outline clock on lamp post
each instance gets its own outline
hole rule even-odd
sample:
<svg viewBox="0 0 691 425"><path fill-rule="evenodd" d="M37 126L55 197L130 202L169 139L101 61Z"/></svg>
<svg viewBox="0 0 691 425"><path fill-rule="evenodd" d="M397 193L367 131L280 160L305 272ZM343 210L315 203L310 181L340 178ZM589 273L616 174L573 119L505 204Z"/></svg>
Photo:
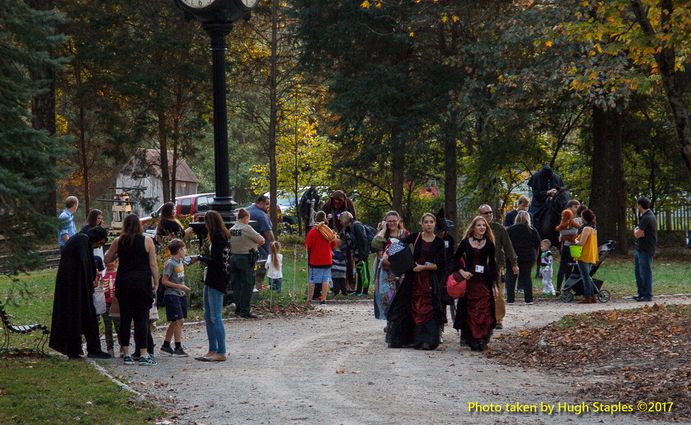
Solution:
<svg viewBox="0 0 691 425"><path fill-rule="evenodd" d="M234 22L242 18L249 19L250 13L257 5L260 0L174 0L177 6L189 16L201 22L203 28L211 39L213 86L213 110L214 143L215 195L211 207L222 215L227 225L234 220L232 199L230 197L228 162L228 149L226 93L225 64L224 57L226 50L225 38L230 32ZM198 233L204 231L203 224L199 223L194 228Z"/></svg>

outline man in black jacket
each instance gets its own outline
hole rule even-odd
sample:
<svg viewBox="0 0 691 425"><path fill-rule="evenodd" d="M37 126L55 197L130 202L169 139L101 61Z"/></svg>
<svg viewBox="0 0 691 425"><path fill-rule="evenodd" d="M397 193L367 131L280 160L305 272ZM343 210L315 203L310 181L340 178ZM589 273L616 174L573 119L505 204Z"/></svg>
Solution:
<svg viewBox="0 0 691 425"><path fill-rule="evenodd" d="M360 222L354 219L351 213L347 211L340 214L340 220L350 248L352 250L356 269L356 296L360 296L367 295L370 281L370 276L368 264L368 257L370 250L368 243L367 233L364 225Z"/></svg>

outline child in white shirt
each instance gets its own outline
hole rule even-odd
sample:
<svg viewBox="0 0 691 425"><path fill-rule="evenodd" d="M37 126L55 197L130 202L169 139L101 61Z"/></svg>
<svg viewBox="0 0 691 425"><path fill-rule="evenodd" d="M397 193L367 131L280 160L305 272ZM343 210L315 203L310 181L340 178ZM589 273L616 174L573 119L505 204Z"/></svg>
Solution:
<svg viewBox="0 0 691 425"><path fill-rule="evenodd" d="M275 241L270 244L270 253L267 258L266 263L267 275L270 282L270 288L275 291L280 293L282 286L282 264L283 256L280 252L281 246L278 241Z"/></svg>

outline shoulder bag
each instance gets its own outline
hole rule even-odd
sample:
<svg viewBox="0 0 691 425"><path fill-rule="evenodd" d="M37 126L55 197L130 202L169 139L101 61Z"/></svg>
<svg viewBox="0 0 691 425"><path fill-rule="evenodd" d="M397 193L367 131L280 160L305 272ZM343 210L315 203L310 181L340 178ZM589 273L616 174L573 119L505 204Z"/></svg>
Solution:
<svg viewBox="0 0 691 425"><path fill-rule="evenodd" d="M459 272L453 272L448 276L446 284L446 289L449 296L454 299L462 298L465 294L467 286L467 281L463 278ZM465 268L465 262L463 258L461 258L461 266Z"/></svg>

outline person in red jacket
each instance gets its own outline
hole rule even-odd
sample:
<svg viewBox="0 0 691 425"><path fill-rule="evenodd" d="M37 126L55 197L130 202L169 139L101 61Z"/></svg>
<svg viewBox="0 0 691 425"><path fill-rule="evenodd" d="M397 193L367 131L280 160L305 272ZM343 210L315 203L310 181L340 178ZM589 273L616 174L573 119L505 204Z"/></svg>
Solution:
<svg viewBox="0 0 691 425"><path fill-rule="evenodd" d="M315 217L316 225L308 232L305 243L308 253L309 278L307 303L310 303L314 294L315 284L321 283L321 292L320 305L324 305L327 297L329 287L332 285L331 280L332 250L335 246L336 236L326 223L326 213L319 211Z"/></svg>

